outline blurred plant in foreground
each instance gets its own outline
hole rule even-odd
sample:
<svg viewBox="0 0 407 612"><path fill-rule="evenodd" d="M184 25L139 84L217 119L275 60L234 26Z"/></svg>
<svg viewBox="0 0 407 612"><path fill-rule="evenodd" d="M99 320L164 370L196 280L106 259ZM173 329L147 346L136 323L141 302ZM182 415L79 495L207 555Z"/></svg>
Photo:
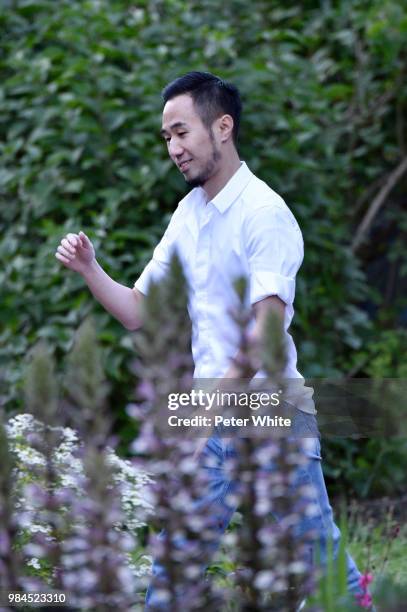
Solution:
<svg viewBox="0 0 407 612"><path fill-rule="evenodd" d="M188 391L192 386L192 359L190 351L191 330L187 310L187 287L180 263L175 257L167 278L162 282L152 284L145 302L143 327L136 337L136 348L141 357L134 366L141 379L137 394L142 402L128 406L129 415L141 420L140 434L132 445L133 451L142 456L146 471L153 474L154 483L150 488L154 511L150 525L161 532L151 537L150 546L158 568L151 580L155 590L154 601L150 606L169 611L204 609L221 609L222 598L209 582L203 580L203 567L209 563L214 532L206 508L197 508L205 482L205 474L198 472L193 456L197 440L172 436L165 425L168 412L168 397L170 393Z"/></svg>
<svg viewBox="0 0 407 612"><path fill-rule="evenodd" d="M225 442L225 463L221 466L194 459L198 439L173 433L165 427L169 393L189 392L193 387L189 321L187 315L187 288L179 261L174 258L167 279L152 286L146 301L144 328L135 336L138 355L136 370L142 380L137 392L141 400L128 406L129 414L140 421L140 432L131 449L142 457L136 462L122 459L115 454L106 403L106 390L94 329L89 321L80 328L69 363L63 400L59 395L53 360L43 344L33 354L26 384L26 413L11 418L0 431L0 447L3 469L0 475L0 587L25 591L61 590L69 594L70 604L81 611L140 610L150 564L137 535L147 522L152 528L150 547L155 563L151 584L156 595L149 608L171 612L201 610L236 612L298 612L348 612L371 604L367 591L370 569L366 566L359 601L346 594L346 524L341 524L343 537L337 560L329 554L325 575L319 576L308 556L316 534L295 532L300 519L312 516L311 490L297 482L297 472L301 467L307 440L282 437L258 438L235 435ZM205 573L219 544L219 518L203 494L212 485L211 468L227 471L224 501L231 511L239 507L244 515L240 526L226 534L231 570L222 586ZM259 360L259 351L254 351L248 336L249 311L245 308L244 283L237 286L236 309L232 316L240 332L240 351L236 363L242 377L232 383L239 389ZM285 351L277 318L268 317L261 361L273 384L284 385ZM392 588L385 576L378 581L377 602L386 602L388 612L402 612L403 589Z"/></svg>
<svg viewBox="0 0 407 612"><path fill-rule="evenodd" d="M131 610L137 597L137 591L143 588L142 576L149 572L149 559L140 553L139 532L152 508L144 493L145 484L150 481L149 475L136 468L131 461L121 459L115 454L103 405L104 397L101 365L92 324L88 321L79 329L67 379L71 386L68 402L59 400L53 361L45 345L39 345L33 353L26 381L26 407L29 412L12 417L5 425L6 446L1 450L8 459L2 463L13 467L2 474L12 484L5 493L10 503L2 505L8 538L2 537L2 555L6 564L0 564L0 579L2 585L23 590L47 591L55 589L69 593L69 603L83 609L109 610L112 606L119 610ZM82 441L75 430L60 424L68 420L66 410L70 420L81 424Z"/></svg>

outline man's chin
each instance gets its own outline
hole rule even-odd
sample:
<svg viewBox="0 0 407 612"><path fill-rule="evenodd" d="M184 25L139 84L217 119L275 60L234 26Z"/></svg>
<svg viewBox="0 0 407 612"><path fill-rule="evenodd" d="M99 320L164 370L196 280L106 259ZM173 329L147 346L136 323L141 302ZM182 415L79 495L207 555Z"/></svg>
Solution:
<svg viewBox="0 0 407 612"><path fill-rule="evenodd" d="M203 186L204 182L205 182L202 177L199 176L194 178L192 177L188 179L189 178L184 177L186 182L188 186L192 188L199 187Z"/></svg>

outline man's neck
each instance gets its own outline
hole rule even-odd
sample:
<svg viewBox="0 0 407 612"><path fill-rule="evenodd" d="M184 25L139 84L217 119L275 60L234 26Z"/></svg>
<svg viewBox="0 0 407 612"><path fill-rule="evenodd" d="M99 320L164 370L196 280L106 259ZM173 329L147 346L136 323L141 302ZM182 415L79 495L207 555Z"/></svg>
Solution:
<svg viewBox="0 0 407 612"><path fill-rule="evenodd" d="M208 202L212 200L224 187L240 167L241 163L236 150L232 155L228 155L218 172L207 181L203 187L207 197Z"/></svg>

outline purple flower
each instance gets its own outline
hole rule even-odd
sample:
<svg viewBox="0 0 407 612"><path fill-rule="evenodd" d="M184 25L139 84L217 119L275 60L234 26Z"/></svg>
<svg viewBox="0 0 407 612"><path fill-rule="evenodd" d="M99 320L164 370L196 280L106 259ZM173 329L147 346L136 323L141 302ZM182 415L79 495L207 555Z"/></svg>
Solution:
<svg viewBox="0 0 407 612"><path fill-rule="evenodd" d="M359 580L359 584L362 588L366 590L368 586L373 580L373 575L370 573L366 573L361 576Z"/></svg>
<svg viewBox="0 0 407 612"><path fill-rule="evenodd" d="M372 606L372 598L370 594L366 592L367 593L357 595L356 597L359 605L363 608L368 609Z"/></svg>

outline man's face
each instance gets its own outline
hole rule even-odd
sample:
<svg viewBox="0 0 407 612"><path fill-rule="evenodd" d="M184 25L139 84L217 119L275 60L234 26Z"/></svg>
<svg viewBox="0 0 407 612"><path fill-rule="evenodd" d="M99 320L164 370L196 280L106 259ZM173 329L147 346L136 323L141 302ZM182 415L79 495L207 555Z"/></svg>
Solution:
<svg viewBox="0 0 407 612"><path fill-rule="evenodd" d="M167 143L168 151L171 158L183 174L187 184L192 187L203 186L219 169L222 157L219 146L212 131L207 130L195 108L191 96L187 94L182 94L168 101L165 105L163 112L161 132Z"/></svg>

